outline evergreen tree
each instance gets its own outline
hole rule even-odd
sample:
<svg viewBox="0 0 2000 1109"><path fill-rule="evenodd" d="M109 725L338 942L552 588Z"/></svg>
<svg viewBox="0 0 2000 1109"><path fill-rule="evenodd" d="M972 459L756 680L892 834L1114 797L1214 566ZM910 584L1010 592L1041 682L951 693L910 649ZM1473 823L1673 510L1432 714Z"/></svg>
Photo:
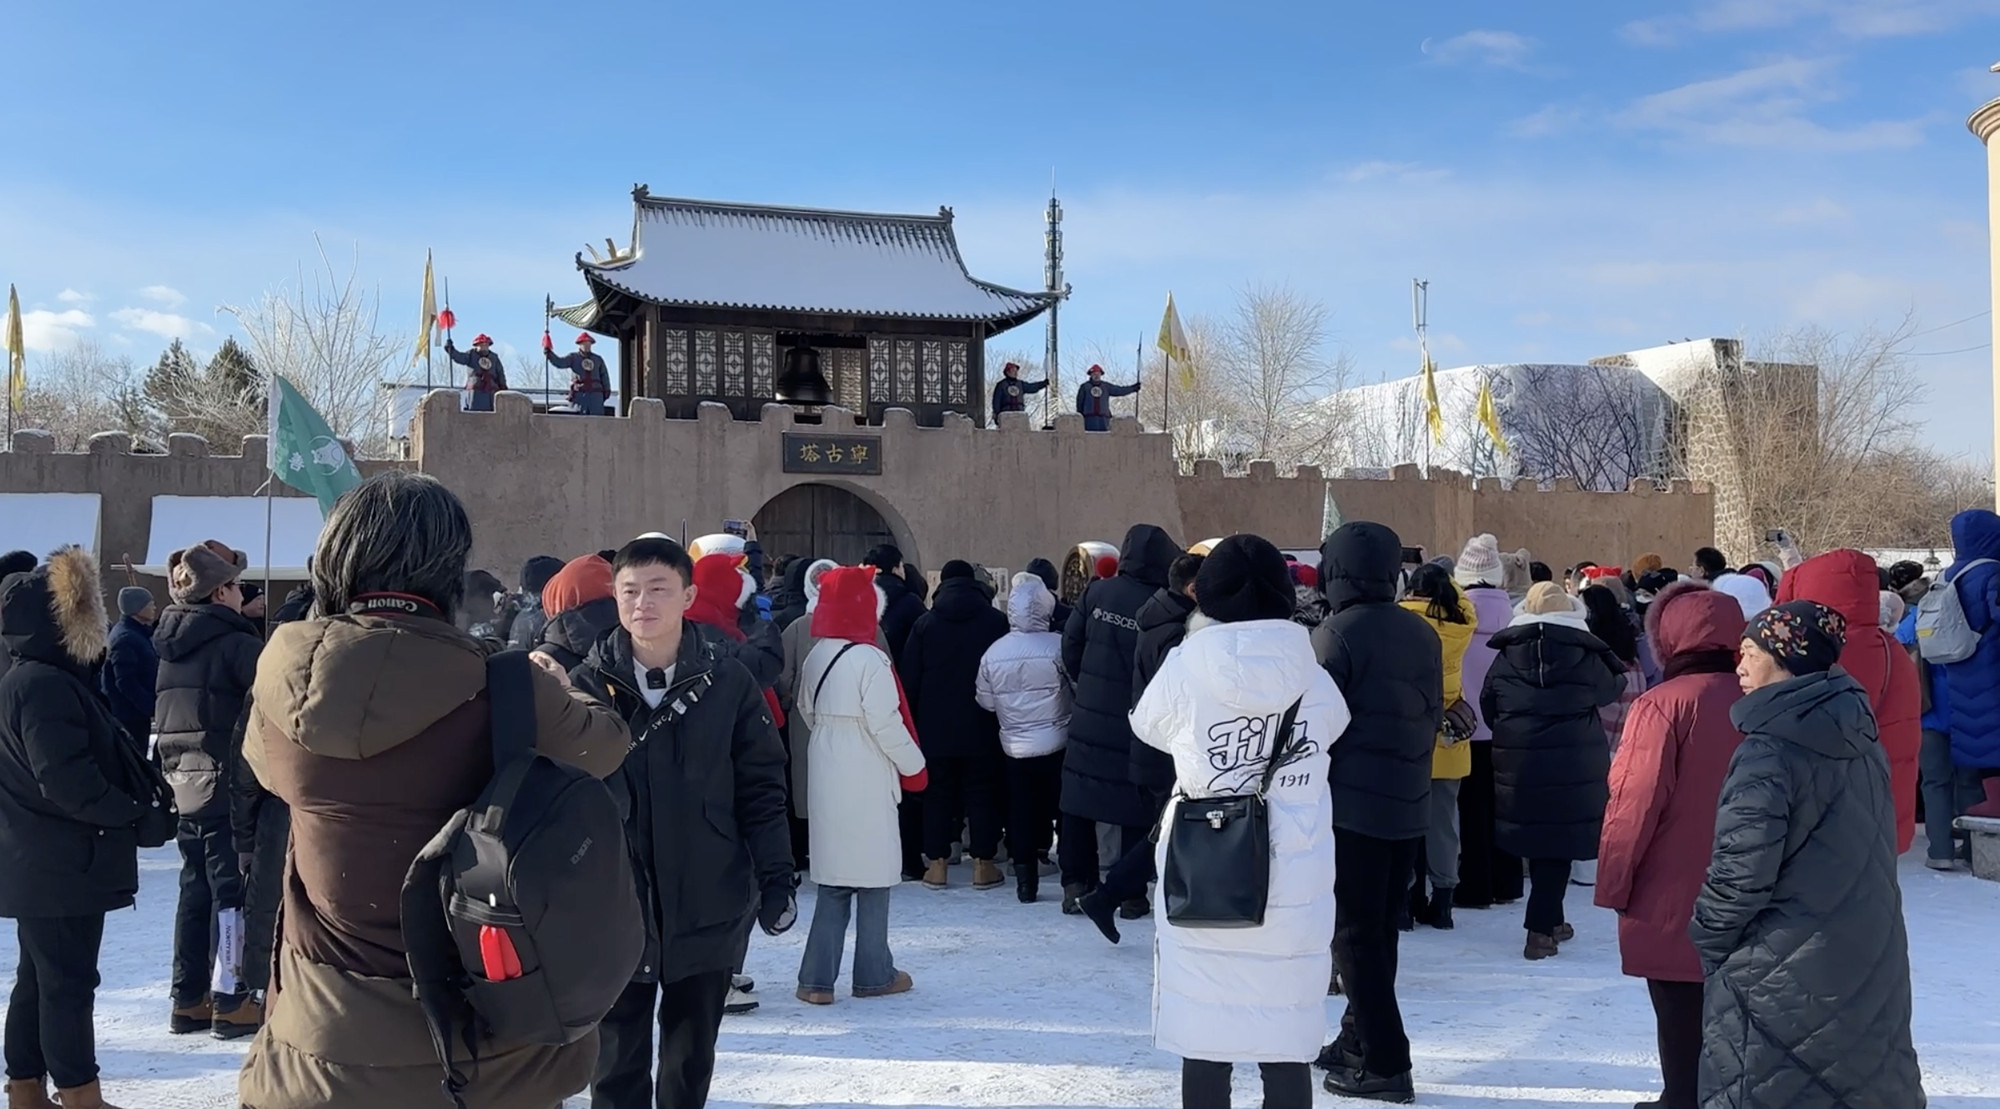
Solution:
<svg viewBox="0 0 2000 1109"><path fill-rule="evenodd" d="M209 385L218 395L242 397L246 404L261 408L264 402L264 379L249 353L238 344L233 337L229 337L209 360L205 372Z"/></svg>

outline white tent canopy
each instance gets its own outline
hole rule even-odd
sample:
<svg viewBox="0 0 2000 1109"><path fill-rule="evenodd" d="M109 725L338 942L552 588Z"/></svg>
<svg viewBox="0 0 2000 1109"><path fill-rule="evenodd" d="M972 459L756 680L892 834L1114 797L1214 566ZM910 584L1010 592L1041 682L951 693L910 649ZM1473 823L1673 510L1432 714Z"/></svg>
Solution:
<svg viewBox="0 0 2000 1109"><path fill-rule="evenodd" d="M0 493L0 545L9 550L25 550L42 559L62 546L80 545L95 555L99 546L101 497L94 493Z"/></svg>
<svg viewBox="0 0 2000 1109"><path fill-rule="evenodd" d="M309 497L276 497L269 500L269 571L266 566L267 501L262 496L227 496L195 497L162 495L154 497L147 563L136 568L138 574L167 577L167 561L172 552L213 538L247 554L249 567L244 576L253 581L265 578L301 581L307 578L306 561L315 548L323 522L318 501Z"/></svg>

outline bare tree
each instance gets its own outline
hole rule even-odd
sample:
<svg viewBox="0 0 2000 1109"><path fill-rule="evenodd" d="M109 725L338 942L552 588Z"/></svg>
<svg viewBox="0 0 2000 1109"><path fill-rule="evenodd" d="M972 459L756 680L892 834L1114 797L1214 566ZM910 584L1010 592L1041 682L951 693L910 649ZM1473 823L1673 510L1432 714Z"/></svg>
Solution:
<svg viewBox="0 0 2000 1109"><path fill-rule="evenodd" d="M1891 328L1841 334L1810 326L1755 344L1756 357L1724 372L1721 397L1728 410L1729 452L1749 510L1752 533L1786 527L1809 550L1865 545L1882 533L1896 506L1917 503L1936 468L1919 451L1924 381L1908 364L1908 346L1918 327L1913 316Z"/></svg>
<svg viewBox="0 0 2000 1109"><path fill-rule="evenodd" d="M162 430L156 427L140 392L140 375L129 359L108 354L92 340L85 339L43 357L28 375L29 386L14 420L16 428L44 430L53 437L57 452L85 451L93 434L120 430L132 436L136 450L160 450Z"/></svg>
<svg viewBox="0 0 2000 1109"><path fill-rule="evenodd" d="M378 332L379 292L359 285L358 249L345 277L337 273L316 235L319 264L309 276L301 264L296 287L271 289L251 305L225 305L218 310L234 318L260 371L283 376L318 410L335 433L355 443L363 457L381 457L387 452L387 391L381 388L388 367L404 350L404 341Z"/></svg>
<svg viewBox="0 0 2000 1109"><path fill-rule="evenodd" d="M1328 353L1330 313L1326 306L1285 285L1248 287L1240 293L1234 317L1225 326L1223 338L1227 375L1236 394L1239 428L1251 440L1253 456L1285 463L1320 462L1343 429L1339 393L1351 378L1352 360L1343 352Z"/></svg>
<svg viewBox="0 0 2000 1109"><path fill-rule="evenodd" d="M1635 477L1665 478L1654 452L1655 437L1650 421L1663 415L1659 398L1650 396L1651 384L1633 371L1591 366L1580 374L1573 370L1533 365L1522 367L1495 385L1497 404L1502 390L1524 392L1523 403L1506 405L1506 436L1520 472L1544 482L1560 478L1574 479L1585 490L1614 491L1626 489Z"/></svg>

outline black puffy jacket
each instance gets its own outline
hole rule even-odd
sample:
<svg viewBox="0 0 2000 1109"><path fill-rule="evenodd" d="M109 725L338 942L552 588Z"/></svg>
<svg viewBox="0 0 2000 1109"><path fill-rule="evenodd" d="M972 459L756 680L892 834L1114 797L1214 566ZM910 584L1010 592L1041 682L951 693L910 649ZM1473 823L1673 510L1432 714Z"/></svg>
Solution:
<svg viewBox="0 0 2000 1109"><path fill-rule="evenodd" d="M1360 522L1343 525L1329 536L1322 547L1321 582L1330 613L1311 634L1317 657L1336 683L1351 713L1352 723L1332 747L1330 774L1335 827L1384 840L1423 838L1428 828L1432 756L1443 713L1443 649L1439 637L1426 620L1396 603L1402 546L1396 532L1381 524Z"/></svg>
<svg viewBox="0 0 2000 1109"><path fill-rule="evenodd" d="M886 602L878 625L890 645L893 658L900 659L910 634L918 620L926 611L924 601L903 578L896 575L878 571L876 583L886 596Z"/></svg>
<svg viewBox="0 0 2000 1109"><path fill-rule="evenodd" d="M634 980L668 982L734 967L763 890L792 887L793 867L786 807L786 754L761 688L718 633L689 621L685 624L671 686L658 708L649 707L638 687L628 634L620 628L599 641L571 677L576 687L613 706L628 721L634 744L619 772L606 780L625 811L627 839L647 919L648 946Z"/></svg>
<svg viewBox="0 0 2000 1109"><path fill-rule="evenodd" d="M1606 645L1585 629L1561 622L1528 618L1492 636L1489 643L1497 652L1479 696L1480 714L1492 731L1491 749L1495 797L1495 841L1501 850L1524 859L1596 859L1609 790L1610 749L1598 709L1617 700L1624 687L1626 668Z"/></svg>
<svg viewBox="0 0 2000 1109"><path fill-rule="evenodd" d="M128 742L89 679L107 634L95 560L74 548L52 555L50 565L29 573L10 576L0 590L0 623L12 665L0 681L0 918L91 915L131 905L137 889L136 838L131 826L141 813L136 786L125 779L116 745Z"/></svg>
<svg viewBox="0 0 2000 1109"><path fill-rule="evenodd" d="M611 598L600 598L558 614L547 621L534 650L555 659L567 671L579 667L598 641L619 625L616 601Z"/></svg>
<svg viewBox="0 0 2000 1109"><path fill-rule="evenodd" d="M805 591L806 573L815 560L802 556L794 558L784 573L781 585L771 597L771 622L781 632L793 622L807 613L809 599Z"/></svg>
<svg viewBox="0 0 2000 1109"><path fill-rule="evenodd" d="M1128 716L1133 703L1133 672L1140 630L1137 613L1167 581L1168 568L1181 551L1164 530L1151 525L1136 525L1127 532L1117 577L1094 582L1085 590L1063 632L1063 665L1074 683L1075 695L1068 748L1065 755L1061 807L1064 813L1094 821L1130 827L1150 823L1157 814L1145 791L1131 779L1131 751L1134 741Z"/></svg>
<svg viewBox="0 0 2000 1109"><path fill-rule="evenodd" d="M977 704L975 690L980 663L987 649L1009 632L1008 618L995 607L975 579L953 579L940 582L931 609L916 622L897 666L918 732L917 738L927 757L986 756L1001 758L997 717Z"/></svg>
<svg viewBox="0 0 2000 1109"><path fill-rule="evenodd" d="M173 605L163 612L153 638L160 657L155 715L156 756L173 789L180 814L187 819L213 817L227 814L229 783L237 757L235 743L263 644L256 625L239 613L219 604Z"/></svg>
<svg viewBox="0 0 2000 1109"><path fill-rule="evenodd" d="M1135 653L1131 703L1135 706L1168 655L1185 637L1190 619L1195 611L1195 602L1189 597L1163 586L1142 606L1136 617L1140 629ZM1163 796L1172 792L1177 777L1172 755L1142 742L1131 744L1130 774L1132 781L1151 792Z"/></svg>
<svg viewBox="0 0 2000 1109"><path fill-rule="evenodd" d="M1896 867L1894 806L1888 764L1864 688L1844 671L1790 679L1748 694L1730 712L1744 739L1734 756L1719 799L1713 855L1689 930L1706 974L1699 1096L1703 1109L1918 1108L1926 1103L1911 1035L1912 997L1904 914Z"/></svg>

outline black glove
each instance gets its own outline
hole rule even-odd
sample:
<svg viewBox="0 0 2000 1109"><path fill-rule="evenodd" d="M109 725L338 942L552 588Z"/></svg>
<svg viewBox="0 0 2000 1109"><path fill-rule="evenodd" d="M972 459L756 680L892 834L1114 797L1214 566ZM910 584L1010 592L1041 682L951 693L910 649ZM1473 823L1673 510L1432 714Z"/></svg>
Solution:
<svg viewBox="0 0 2000 1109"><path fill-rule="evenodd" d="M758 916L758 922L766 934L773 936L781 935L790 929L797 920L797 905L793 891L783 886L773 886L763 891L761 907Z"/></svg>

